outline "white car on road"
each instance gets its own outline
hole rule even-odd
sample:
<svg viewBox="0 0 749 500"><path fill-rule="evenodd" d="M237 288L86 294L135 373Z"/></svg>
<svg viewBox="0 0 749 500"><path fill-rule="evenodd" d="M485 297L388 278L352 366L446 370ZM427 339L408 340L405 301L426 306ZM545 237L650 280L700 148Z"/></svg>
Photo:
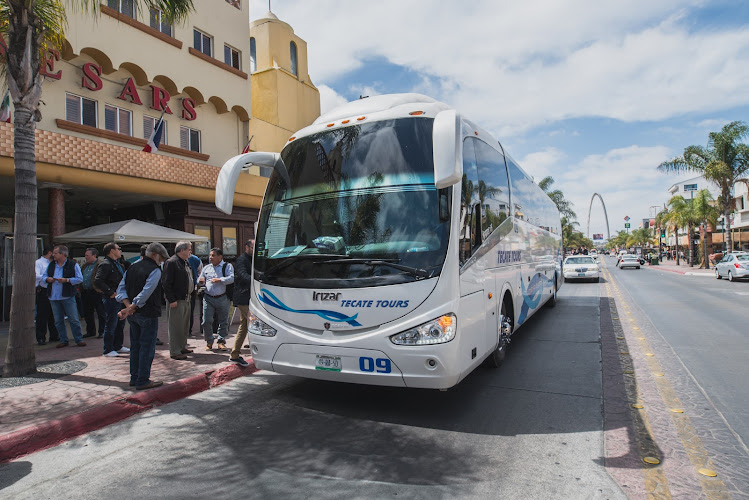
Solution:
<svg viewBox="0 0 749 500"><path fill-rule="evenodd" d="M749 253L745 252L734 252L726 255L716 264L716 278L720 279L725 276L730 281L741 278L749 278Z"/></svg>
<svg viewBox="0 0 749 500"><path fill-rule="evenodd" d="M563 276L565 281L576 280L591 280L597 282L600 280L600 269L595 259L592 256L578 255L567 257L563 264Z"/></svg>
<svg viewBox="0 0 749 500"><path fill-rule="evenodd" d="M618 263L618 268L623 269L626 267L632 267L636 269L640 269L641 263L637 255L631 254L625 254L621 256L621 257Z"/></svg>

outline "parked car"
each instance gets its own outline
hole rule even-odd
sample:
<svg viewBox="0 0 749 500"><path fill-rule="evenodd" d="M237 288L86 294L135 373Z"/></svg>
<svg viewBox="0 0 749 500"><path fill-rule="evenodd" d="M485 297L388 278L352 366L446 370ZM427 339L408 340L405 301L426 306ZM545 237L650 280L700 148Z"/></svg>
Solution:
<svg viewBox="0 0 749 500"><path fill-rule="evenodd" d="M564 261L563 266L563 273L564 281L577 280L591 280L597 282L600 280L600 269L594 258L590 256L580 255L566 257Z"/></svg>
<svg viewBox="0 0 749 500"><path fill-rule="evenodd" d="M749 278L749 252L734 252L729 254L724 255L722 259L716 264L716 278L720 279L725 276L731 281L742 278Z"/></svg>
<svg viewBox="0 0 749 500"><path fill-rule="evenodd" d="M618 268L623 269L626 267L633 267L640 270L641 264L640 260L637 255L631 254L624 254L620 259L618 263Z"/></svg>

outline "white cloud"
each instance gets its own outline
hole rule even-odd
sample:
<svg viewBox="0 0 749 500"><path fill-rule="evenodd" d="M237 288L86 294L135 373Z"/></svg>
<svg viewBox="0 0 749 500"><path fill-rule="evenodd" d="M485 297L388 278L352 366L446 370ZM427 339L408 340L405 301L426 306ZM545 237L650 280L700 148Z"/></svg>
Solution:
<svg viewBox="0 0 749 500"><path fill-rule="evenodd" d="M749 30L745 27L692 33L682 20L687 9L704 4L704 0L646 0L589 2L585 0L530 0L512 3L491 1L445 2L425 8L425 2L379 1L287 0L274 6L274 12L308 42L311 79L327 84L377 57L425 75L418 88L455 106L482 126L502 136L522 133L532 127L564 118L599 116L629 121L662 119L690 112L723 109L749 102ZM265 1L251 0L252 18L268 10Z"/></svg>
<svg viewBox="0 0 749 500"><path fill-rule="evenodd" d="M348 100L326 85L317 85L320 95L320 99L321 115L348 102Z"/></svg>
<svg viewBox="0 0 749 500"><path fill-rule="evenodd" d="M556 150L547 150L527 155L521 163L530 174L535 175L537 180L546 175L551 175L555 181L554 188L562 190L567 198L573 203L582 232L587 231L588 213L593 195L596 191L603 198L608 215L611 234L623 228L623 218L626 214L632 218L631 223L649 217L650 206L662 206L669 196L667 189L678 179L659 173L656 168L662 162L671 158L673 153L666 146L643 147L634 145L624 148L613 149L602 154L587 155L580 163L566 164L564 154ZM596 199L592 206L590 221L591 232L606 233L606 224L600 202Z"/></svg>

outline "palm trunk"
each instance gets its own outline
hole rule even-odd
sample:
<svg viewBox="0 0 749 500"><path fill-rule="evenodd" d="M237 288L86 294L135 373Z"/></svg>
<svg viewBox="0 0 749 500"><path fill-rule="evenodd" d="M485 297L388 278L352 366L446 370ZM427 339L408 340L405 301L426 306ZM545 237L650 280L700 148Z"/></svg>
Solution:
<svg viewBox="0 0 749 500"><path fill-rule="evenodd" d="M695 263L694 240L693 242L693 228L691 224L688 227L688 239L689 257L688 259L690 267L693 267Z"/></svg>
<svg viewBox="0 0 749 500"><path fill-rule="evenodd" d="M37 186L35 164L35 132L42 81L39 75L39 57L40 33L35 33L34 26L39 24L32 11L31 3L12 1L8 3L11 11L9 17L7 64L7 82L14 104L14 143L15 183L14 246L12 277L13 283L11 302L9 334L3 376L20 376L35 372L36 364L34 348L35 330L34 314L35 310L35 270L37 219Z"/></svg>
<svg viewBox="0 0 749 500"><path fill-rule="evenodd" d="M677 266L680 265L679 247L678 226L675 226L674 229L675 234L676 258L676 262Z"/></svg>
<svg viewBox="0 0 749 500"><path fill-rule="evenodd" d="M35 309L35 274L29 271L35 268L36 253L37 207L37 186L35 164L34 139L35 121L31 112L16 108L14 120L15 192L15 210L13 262L13 284L11 302L8 346L5 358L4 376L18 376L34 373L36 369L34 345L35 333L34 313Z"/></svg>
<svg viewBox="0 0 749 500"><path fill-rule="evenodd" d="M730 213L732 212L731 207L731 200L730 191L724 197L724 223L726 234L725 233L726 252L733 252L732 239L731 232Z"/></svg>

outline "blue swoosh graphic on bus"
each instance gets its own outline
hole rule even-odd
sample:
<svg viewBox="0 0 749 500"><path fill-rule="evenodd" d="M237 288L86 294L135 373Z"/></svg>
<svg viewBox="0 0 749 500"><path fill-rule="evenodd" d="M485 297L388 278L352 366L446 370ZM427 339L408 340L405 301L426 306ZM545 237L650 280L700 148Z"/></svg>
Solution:
<svg viewBox="0 0 749 500"><path fill-rule="evenodd" d="M543 294L544 285L553 284L553 279L547 278L544 274L536 273L531 279L526 290L525 283L521 278L521 284L523 299L520 314L518 320L518 325L522 324L526 319L530 310L535 309L539 304Z"/></svg>
<svg viewBox="0 0 749 500"><path fill-rule="evenodd" d="M261 289L261 293L258 295L258 299L263 303L282 310L295 313L306 314L314 314L328 321L335 322L346 322L353 326L362 326L356 319L358 313L350 317L336 311L320 310L296 310L287 306L274 295L266 289Z"/></svg>

